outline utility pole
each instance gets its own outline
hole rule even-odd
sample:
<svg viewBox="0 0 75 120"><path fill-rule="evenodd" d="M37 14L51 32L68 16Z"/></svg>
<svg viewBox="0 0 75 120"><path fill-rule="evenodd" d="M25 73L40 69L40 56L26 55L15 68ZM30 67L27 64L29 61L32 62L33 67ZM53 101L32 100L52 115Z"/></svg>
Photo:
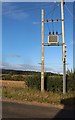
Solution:
<svg viewBox="0 0 75 120"><path fill-rule="evenodd" d="M41 30L42 34L42 56L41 69L41 92L44 92L44 9L42 9L42 32Z"/></svg>
<svg viewBox="0 0 75 120"><path fill-rule="evenodd" d="M63 94L67 93L66 92L66 57L65 53L66 51L65 38L64 25L64 0L61 0L61 9L62 23L62 53L63 67Z"/></svg>
<svg viewBox="0 0 75 120"><path fill-rule="evenodd" d="M46 44L44 44L44 21L45 23L48 22L62 22L62 44L55 44L58 46L62 46L62 54L63 68L63 94L67 93L66 92L66 50L65 37L64 24L64 0L61 0L61 20L44 20L44 9L42 9L42 32L41 30L42 34L42 52L41 65L41 92L44 92L44 46L51 46L53 45L49 44L49 42ZM50 37L52 37L51 35ZM56 40L57 42L57 39Z"/></svg>

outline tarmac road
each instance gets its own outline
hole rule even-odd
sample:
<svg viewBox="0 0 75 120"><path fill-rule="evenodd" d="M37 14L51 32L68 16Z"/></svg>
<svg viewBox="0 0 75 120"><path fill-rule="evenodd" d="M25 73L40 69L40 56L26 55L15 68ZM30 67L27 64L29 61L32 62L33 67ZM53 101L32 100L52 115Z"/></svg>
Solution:
<svg viewBox="0 0 75 120"><path fill-rule="evenodd" d="M30 105L21 103L9 102L6 101L2 102L2 118L73 118L74 116L73 117L74 113L73 115L73 110L68 110L52 107L40 106L34 105Z"/></svg>

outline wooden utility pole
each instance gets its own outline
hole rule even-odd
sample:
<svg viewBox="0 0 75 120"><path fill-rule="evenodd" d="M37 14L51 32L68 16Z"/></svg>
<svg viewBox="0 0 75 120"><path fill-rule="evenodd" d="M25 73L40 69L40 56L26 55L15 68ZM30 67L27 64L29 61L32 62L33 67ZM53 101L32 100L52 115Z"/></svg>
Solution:
<svg viewBox="0 0 75 120"><path fill-rule="evenodd" d="M42 9L42 55L41 68L41 91L44 92L44 9Z"/></svg>
<svg viewBox="0 0 75 120"><path fill-rule="evenodd" d="M55 20L51 21L53 20L47 20L45 21L44 18L44 9L42 9L42 32L41 30L42 34L42 55L41 68L41 91L44 92L44 46L49 46L49 44L44 44L44 22L57 22L61 22L62 20L62 54L63 68L63 94L67 93L66 92L66 51L65 38L64 25L64 0L61 0L61 20L60 21L58 20L59 21Z"/></svg>
<svg viewBox="0 0 75 120"><path fill-rule="evenodd" d="M61 10L62 24L62 53L63 67L63 94L67 93L66 92L66 54L65 56L66 52L66 47L65 42L65 38L64 25L64 0L61 0Z"/></svg>

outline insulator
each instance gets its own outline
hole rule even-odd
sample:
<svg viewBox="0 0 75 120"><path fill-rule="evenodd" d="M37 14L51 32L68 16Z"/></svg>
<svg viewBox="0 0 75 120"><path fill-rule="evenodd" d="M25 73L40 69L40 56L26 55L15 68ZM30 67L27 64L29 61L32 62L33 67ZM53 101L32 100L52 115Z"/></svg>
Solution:
<svg viewBox="0 0 75 120"><path fill-rule="evenodd" d="M52 32L49 32L49 36L51 33Z"/></svg>
<svg viewBox="0 0 75 120"><path fill-rule="evenodd" d="M58 32L56 32L56 35L58 35Z"/></svg>
<svg viewBox="0 0 75 120"><path fill-rule="evenodd" d="M64 4L65 6L65 1Z"/></svg>
<svg viewBox="0 0 75 120"><path fill-rule="evenodd" d="M52 33L54 36L54 31Z"/></svg>

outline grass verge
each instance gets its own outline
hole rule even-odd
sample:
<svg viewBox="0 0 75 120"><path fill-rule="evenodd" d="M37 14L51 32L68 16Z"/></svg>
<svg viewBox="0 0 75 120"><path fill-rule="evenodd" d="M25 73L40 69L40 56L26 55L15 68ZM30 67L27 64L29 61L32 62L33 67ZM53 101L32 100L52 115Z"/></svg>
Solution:
<svg viewBox="0 0 75 120"><path fill-rule="evenodd" d="M3 84L3 88L2 93L3 99L5 98L9 98L15 100L19 100L24 102L24 101L26 102L27 101L31 102L32 101L43 103L56 104L63 104L62 101L63 100L70 99L70 102L67 102L66 100L65 104L71 106L73 105L73 99L71 99L75 97L75 92L69 92L64 95L62 93L58 92L59 93L50 92L46 92L46 91L43 93L42 93L39 91L35 89L35 90L29 88L25 86L25 83L24 85L23 81L16 82L16 80L13 84L13 80L11 83L9 80L9 83L6 81L1 84Z"/></svg>

